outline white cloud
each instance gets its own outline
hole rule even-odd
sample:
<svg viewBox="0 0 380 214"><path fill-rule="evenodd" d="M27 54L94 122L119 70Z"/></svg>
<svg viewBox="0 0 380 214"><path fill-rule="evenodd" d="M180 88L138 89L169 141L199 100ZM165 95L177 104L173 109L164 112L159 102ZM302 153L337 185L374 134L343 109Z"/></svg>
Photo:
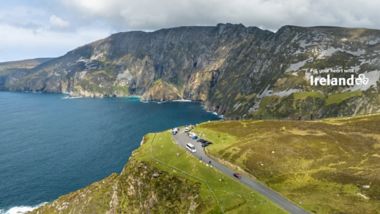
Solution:
<svg viewBox="0 0 380 214"><path fill-rule="evenodd" d="M41 57L56 57L64 54L70 50L88 43L92 41L106 37L110 34L110 30L89 28L80 28L74 31L54 31L48 28L32 29L4 24L0 24L1 39L0 42L0 61L5 61Z"/></svg>
<svg viewBox="0 0 380 214"><path fill-rule="evenodd" d="M39 6L24 4L19 4L15 6L4 5L0 10L0 61L6 61L40 57L56 57L64 54L73 49L96 40L109 36L114 30L108 26L90 23L82 24L78 22L70 22L78 17L73 15L60 4L52 4L48 7Z"/></svg>
<svg viewBox="0 0 380 214"><path fill-rule="evenodd" d="M377 12L380 7L380 1L364 0L320 0L235 0L156 0L62 0L66 6L77 11L82 15L103 20L120 29L132 28L135 29L155 29L167 27L186 25L214 25L220 22L242 23L251 26L260 26L269 29L277 29L282 26L290 24L307 26L316 25L335 25L353 27L365 27L380 28L380 23L376 21L380 19L380 13Z"/></svg>
<svg viewBox="0 0 380 214"><path fill-rule="evenodd" d="M326 25L331 25L349 27L359 27L380 28L380 15L378 11L380 7L380 1L370 0L246 0L114 0L63 0L51 1L47 0L35 1L21 0L14 3L4 3L0 9L0 61L43 56L55 56L60 55L76 47L107 36L112 32L134 30L154 30L162 28L189 25L215 25L219 23L241 23L247 26L256 26L268 29L275 30L284 25L299 25L303 26Z"/></svg>
<svg viewBox="0 0 380 214"><path fill-rule="evenodd" d="M65 29L63 28L68 28L70 25L71 24L67 21L55 15L51 15L49 19L49 21L52 26L53 27L60 28Z"/></svg>

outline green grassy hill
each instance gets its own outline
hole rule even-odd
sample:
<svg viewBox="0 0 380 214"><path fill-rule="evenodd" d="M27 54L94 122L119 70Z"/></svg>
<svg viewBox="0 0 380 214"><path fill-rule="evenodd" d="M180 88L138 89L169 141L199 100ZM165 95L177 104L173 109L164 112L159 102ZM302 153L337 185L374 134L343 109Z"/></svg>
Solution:
<svg viewBox="0 0 380 214"><path fill-rule="evenodd" d="M308 210L317 213L380 213L380 114L360 117L322 120L316 121L222 121L205 123L196 127L196 131L201 136L214 143L206 149L209 154L227 164L255 177Z"/></svg>
<svg viewBox="0 0 380 214"><path fill-rule="evenodd" d="M258 179L296 203L313 213L379 213L380 207L380 114L359 117L330 119L315 121L256 121L252 120L240 121L220 121L204 123L196 126L195 130L200 136L214 142L207 149L208 154L234 169ZM286 213L262 196L200 161L174 143L169 131L158 133L146 135L140 148L135 151L121 173L112 175L87 187L64 196L34 211L34 213L195 213Z"/></svg>
<svg viewBox="0 0 380 214"><path fill-rule="evenodd" d="M205 164L194 157L174 143L170 131L160 133L146 135L142 145L133 155L120 175L114 174L85 188L61 197L55 201L37 209L31 213L150 213L257 213L281 214L285 212L262 196Z"/></svg>

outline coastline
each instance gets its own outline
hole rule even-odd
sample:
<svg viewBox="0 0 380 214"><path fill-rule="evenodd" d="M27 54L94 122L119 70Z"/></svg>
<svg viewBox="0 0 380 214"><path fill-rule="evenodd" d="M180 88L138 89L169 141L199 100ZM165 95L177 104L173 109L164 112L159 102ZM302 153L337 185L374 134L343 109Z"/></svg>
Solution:
<svg viewBox="0 0 380 214"><path fill-rule="evenodd" d="M74 95L73 93L67 92L51 93L53 92L43 92L37 91L39 92L31 91L14 91L0 90L0 92L17 93L23 93L30 94L28 93L37 94L53 94L62 95L61 99L67 100L76 99L97 99L118 98L133 99L137 99L142 103L155 103L160 104L173 102L186 103L200 103L202 107L206 112L211 113L218 117L220 119L226 119L223 114L219 114L218 112L211 110L206 106L205 102L197 100L184 99L164 100L160 101L154 100L148 100L141 98L144 96L139 95L117 96L92 96Z"/></svg>
<svg viewBox="0 0 380 214"><path fill-rule="evenodd" d="M89 96L77 95L73 95L69 93L58 93L56 94L60 94L64 95L63 99L71 99L88 98L96 99L113 98L124 98L137 99L141 100L141 96L137 95L121 96ZM23 93L22 91L21 93ZM42 93L44 93L43 91Z"/></svg>
<svg viewBox="0 0 380 214"><path fill-rule="evenodd" d="M142 96L138 95L122 96L110 97L106 96L100 97L95 97L77 96L73 96L67 93L66 92L67 97L66 95L63 99L70 99L87 98L91 98L95 99L100 98L100 99L109 98L122 98L133 99L137 99L142 103L155 103L160 104L173 102L186 103L199 103L201 104L203 109L207 112L213 114L219 118L220 119L225 119L224 115L219 113L215 111L209 110L206 106L204 102L197 100L184 99L164 100L163 101L151 100L142 99Z"/></svg>
<svg viewBox="0 0 380 214"><path fill-rule="evenodd" d="M49 202L42 202L42 203L32 206L24 206L22 205L4 209L0 209L0 214L22 214L27 213L39 208L39 207L43 206Z"/></svg>
<svg viewBox="0 0 380 214"><path fill-rule="evenodd" d="M14 203L8 203L0 207L0 214L4 214L23 213L31 211L44 204L37 204L42 201L46 201L50 202L49 198L39 201L30 201L32 202L14 200L10 202ZM68 109L61 106L74 105L81 105L88 102L93 103L90 101L94 99L84 99L79 102L75 101L71 101L61 100L62 99L80 99L83 97L75 97L65 98L65 94L41 93L32 96L33 99L45 99L42 97L46 94L52 96L47 96L47 100L51 99L59 102L59 105L52 105L55 106L59 106L59 108ZM175 100L171 101L167 101L168 102L178 102L178 105L167 105L160 107L155 104L151 105L143 105L151 108L156 108L161 109L167 111L171 111L171 106L180 110L188 108L185 106L193 106L192 104L188 105L186 103L200 103L196 101L186 100ZM105 99L101 103L110 101L110 103L128 103L129 101L133 102L134 106L141 101L140 96L127 96L125 97L119 97L116 99ZM191 117L187 122L182 118L184 117L178 118L175 114L172 119L173 120L177 121L169 127L166 127L162 121L160 122L159 127L164 126L168 129L176 126L179 120L183 125L196 123L198 122L192 122L195 117ZM22 100L27 101L31 99L25 99L25 97L29 97L29 93L17 92L12 92L4 91L4 97L15 96ZM218 118L209 114L206 119L200 119L203 121L214 120ZM140 131L141 132L145 132L140 136L146 136L144 135L153 131L148 128ZM196 109L206 115L204 109L199 105ZM189 111L193 111L195 109L193 107L189 107ZM140 138L137 142L141 143L144 141ZM184 105L180 105L180 103L185 103ZM32 191L27 194L33 194ZM98 100L94 103L99 103ZM155 101L149 101L150 103ZM53 111L56 112L61 112L59 111Z"/></svg>

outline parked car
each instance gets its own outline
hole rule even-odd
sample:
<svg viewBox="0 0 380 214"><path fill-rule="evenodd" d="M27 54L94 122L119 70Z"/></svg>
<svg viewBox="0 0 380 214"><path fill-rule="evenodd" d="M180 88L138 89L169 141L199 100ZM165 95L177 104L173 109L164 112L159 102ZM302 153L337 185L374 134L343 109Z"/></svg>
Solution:
<svg viewBox="0 0 380 214"><path fill-rule="evenodd" d="M184 130L185 132L189 132L195 127L192 125L187 125Z"/></svg>
<svg viewBox="0 0 380 214"><path fill-rule="evenodd" d="M172 134L175 135L178 133L179 129L177 128L173 128L172 130Z"/></svg>
<svg viewBox="0 0 380 214"><path fill-rule="evenodd" d="M203 147L206 147L210 145L211 144L213 143L207 141L203 143L201 143L202 148Z"/></svg>
<svg viewBox="0 0 380 214"><path fill-rule="evenodd" d="M238 179L241 179L241 174L237 173L233 173L233 176Z"/></svg>
<svg viewBox="0 0 380 214"><path fill-rule="evenodd" d="M197 140L197 142L201 143L201 145L202 147L206 147L211 144L212 144L212 143L206 140L200 138L200 139Z"/></svg>
<svg viewBox="0 0 380 214"><path fill-rule="evenodd" d="M194 145L190 143L188 143L187 142L186 147L190 152L195 153L196 151L196 150Z"/></svg>
<svg viewBox="0 0 380 214"><path fill-rule="evenodd" d="M195 140L199 137L194 133L192 132L188 132L190 133L188 134L190 138L193 138L191 139Z"/></svg>

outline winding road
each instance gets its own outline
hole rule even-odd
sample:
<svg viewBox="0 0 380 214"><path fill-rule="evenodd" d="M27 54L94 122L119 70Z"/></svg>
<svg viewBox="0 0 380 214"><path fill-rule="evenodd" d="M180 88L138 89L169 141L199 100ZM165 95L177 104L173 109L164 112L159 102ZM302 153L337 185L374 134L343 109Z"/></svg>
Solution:
<svg viewBox="0 0 380 214"><path fill-rule="evenodd" d="M255 191L256 191L268 198L268 199L282 208L288 212L294 214L307 214L308 212L298 206L263 184L246 176L242 175L240 179L233 177L234 171L222 164L207 156L203 148L200 143L192 139L181 129L177 134L173 136L177 144L186 149L186 144L191 143L195 146L196 152L191 154L195 156L199 159L206 163L211 163L211 165L226 175L233 178L249 187Z"/></svg>

